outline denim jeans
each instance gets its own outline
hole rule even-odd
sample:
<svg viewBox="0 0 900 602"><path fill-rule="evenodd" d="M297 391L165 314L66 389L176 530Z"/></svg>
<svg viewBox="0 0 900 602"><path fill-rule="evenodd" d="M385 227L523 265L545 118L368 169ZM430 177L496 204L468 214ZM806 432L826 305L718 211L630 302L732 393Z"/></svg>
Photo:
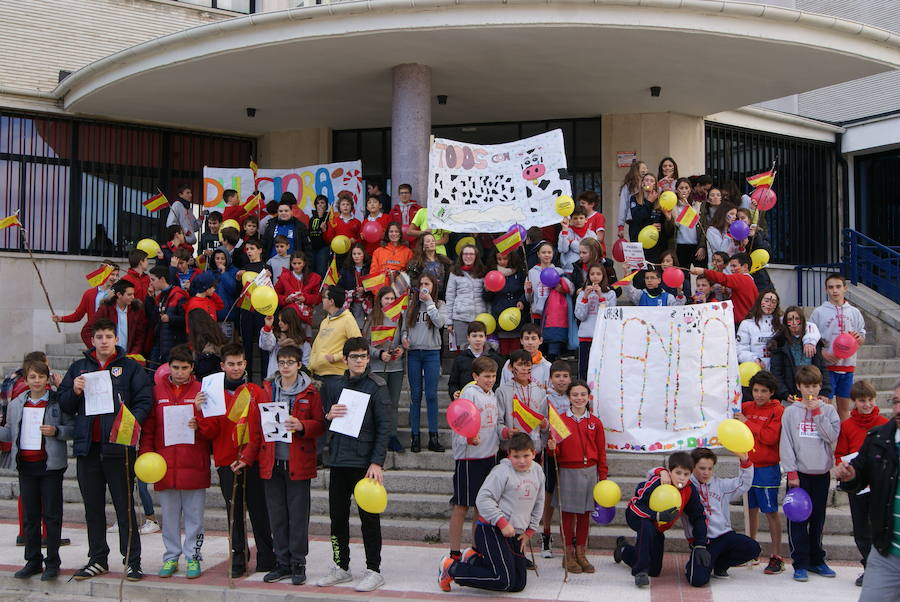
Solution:
<svg viewBox="0 0 900 602"><path fill-rule="evenodd" d="M331 250L329 246L325 245L320 249L314 252L314 271L324 278L326 272L328 268L329 264Z"/></svg>
<svg viewBox="0 0 900 602"><path fill-rule="evenodd" d="M420 430L420 413L423 388L423 379L427 406L428 424L429 433L438 433L438 407L437 388L441 369L440 350L418 350L410 349L408 353L408 376L410 387L410 427L413 435L418 435Z"/></svg>
<svg viewBox="0 0 900 602"><path fill-rule="evenodd" d="M143 508L145 517L155 515L153 499L149 491L148 484L138 479L137 479L139 495Z"/></svg>

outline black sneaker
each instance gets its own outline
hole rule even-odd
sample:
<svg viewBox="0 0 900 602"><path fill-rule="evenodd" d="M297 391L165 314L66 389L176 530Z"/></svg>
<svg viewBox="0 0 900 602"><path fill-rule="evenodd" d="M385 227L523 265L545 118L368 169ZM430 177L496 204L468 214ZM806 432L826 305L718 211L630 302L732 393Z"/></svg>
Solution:
<svg viewBox="0 0 900 602"><path fill-rule="evenodd" d="M276 567L264 576L263 581L267 583L274 583L285 579L291 577L293 573L290 567L280 565L276 565Z"/></svg>
<svg viewBox="0 0 900 602"><path fill-rule="evenodd" d="M649 574L641 572L634 576L634 580L636 586L641 588L649 586L650 582Z"/></svg>
<svg viewBox="0 0 900 602"><path fill-rule="evenodd" d="M399 453L405 453L405 448L395 436L390 436L388 444L388 450Z"/></svg>
<svg viewBox="0 0 900 602"><path fill-rule="evenodd" d="M232 565L230 572L230 577L235 578L239 578L244 576L247 572L247 565Z"/></svg>
<svg viewBox="0 0 900 602"><path fill-rule="evenodd" d="M46 567L43 572L41 577L41 581L51 581L56 579L59 575L59 567Z"/></svg>
<svg viewBox="0 0 900 602"><path fill-rule="evenodd" d="M863 586L864 576L864 572L859 575L855 581L855 586L857 587L861 587Z"/></svg>
<svg viewBox="0 0 900 602"><path fill-rule="evenodd" d="M291 577L293 585L301 585L305 583L307 579L306 573L306 569L305 565L299 564L294 564Z"/></svg>
<svg viewBox="0 0 900 602"><path fill-rule="evenodd" d="M730 576L727 569L719 568L714 568L713 573L713 577L722 579L729 578Z"/></svg>
<svg viewBox="0 0 900 602"><path fill-rule="evenodd" d="M64 546L68 546L72 543L71 542L70 538L61 538L59 542L60 547Z"/></svg>
<svg viewBox="0 0 900 602"><path fill-rule="evenodd" d="M20 547L25 545L25 543L24 536L20 535L19 534L16 538L15 545Z"/></svg>
<svg viewBox="0 0 900 602"><path fill-rule="evenodd" d="M108 573L108 567L104 564L97 562L91 562L75 572L72 576L72 579L79 581L87 580L93 577Z"/></svg>
<svg viewBox="0 0 900 602"><path fill-rule="evenodd" d="M627 544L627 539L623 536L619 536L616 540L614 551L614 561L617 563L621 563L624 549Z"/></svg>
<svg viewBox="0 0 900 602"><path fill-rule="evenodd" d="M550 534L542 533L541 537L542 541L542 558L553 558L552 549L552 538Z"/></svg>
<svg viewBox="0 0 900 602"><path fill-rule="evenodd" d="M42 573L43 569L41 562L28 562L19 570L13 576L18 579L26 579L38 574Z"/></svg>
<svg viewBox="0 0 900 602"><path fill-rule="evenodd" d="M140 563L132 563L128 568L126 574L126 578L128 581L135 582L143 580L144 576Z"/></svg>

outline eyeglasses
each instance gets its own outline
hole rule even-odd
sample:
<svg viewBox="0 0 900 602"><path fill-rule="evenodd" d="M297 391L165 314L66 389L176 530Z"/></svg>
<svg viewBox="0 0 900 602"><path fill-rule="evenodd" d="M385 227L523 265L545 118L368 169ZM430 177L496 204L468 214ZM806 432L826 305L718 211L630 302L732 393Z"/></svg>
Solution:
<svg viewBox="0 0 900 602"><path fill-rule="evenodd" d="M278 360L277 364L278 364L279 367L285 367L294 365L298 364L298 361L291 359L289 360Z"/></svg>
<svg viewBox="0 0 900 602"><path fill-rule="evenodd" d="M347 356L349 360L360 361L368 359L368 354L350 354Z"/></svg>

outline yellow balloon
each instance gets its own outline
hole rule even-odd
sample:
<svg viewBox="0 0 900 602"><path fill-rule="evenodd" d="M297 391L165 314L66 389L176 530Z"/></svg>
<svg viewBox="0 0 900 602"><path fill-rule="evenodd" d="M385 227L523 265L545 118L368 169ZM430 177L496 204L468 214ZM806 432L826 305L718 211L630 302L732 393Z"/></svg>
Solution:
<svg viewBox="0 0 900 602"><path fill-rule="evenodd" d="M556 212L561 216L566 217L571 215L575 208L575 202L571 196L565 195L556 198Z"/></svg>
<svg viewBox="0 0 900 602"><path fill-rule="evenodd" d="M226 228L234 228L240 232L241 228L239 222L234 219L228 219L221 223L220 231Z"/></svg>
<svg viewBox="0 0 900 602"><path fill-rule="evenodd" d="M675 193L671 191L665 191L660 194L659 198L659 202L660 208L666 211L672 211L675 207L677 203L677 197Z"/></svg>
<svg viewBox="0 0 900 602"><path fill-rule="evenodd" d="M363 478L354 486L354 497L359 508L367 512L374 514L380 514L385 511L388 502L387 493L383 485L373 479Z"/></svg>
<svg viewBox="0 0 900 602"><path fill-rule="evenodd" d="M251 301L254 310L264 315L269 316L274 314L278 306L278 298L277 294L273 288L268 286L258 286L251 294Z"/></svg>
<svg viewBox="0 0 900 602"><path fill-rule="evenodd" d="M764 249L756 249L750 253L751 265L751 273L759 270L765 267L769 263L770 257L769 252Z"/></svg>
<svg viewBox="0 0 900 602"><path fill-rule="evenodd" d="M651 495L649 503L650 509L658 513L674 507L680 508L682 503L682 498L681 493L675 486L668 484L658 485Z"/></svg>
<svg viewBox="0 0 900 602"><path fill-rule="evenodd" d="M137 243L136 248L140 250L145 252L149 258L156 258L157 253L160 249L160 245L153 239L146 238L141 240Z"/></svg>
<svg viewBox="0 0 900 602"><path fill-rule="evenodd" d="M347 253L350 249L351 245L351 241L347 236L343 235L338 235L332 239L331 248L334 253L339 255Z"/></svg>
<svg viewBox="0 0 900 602"><path fill-rule="evenodd" d="M253 280L258 276L258 272L248 271L244 271L242 278L242 285L245 286L251 281Z"/></svg>
<svg viewBox="0 0 900 602"><path fill-rule="evenodd" d="M652 248L656 245L659 238L659 233L653 225L648 225L641 230L638 235L638 240L642 245L644 249L648 249Z"/></svg>
<svg viewBox="0 0 900 602"><path fill-rule="evenodd" d="M471 236L467 236L457 241L455 249L457 255L460 255L463 247L467 245L475 245L476 243L475 238Z"/></svg>
<svg viewBox="0 0 900 602"><path fill-rule="evenodd" d="M596 503L603 507L614 507L621 499L621 490L618 484L611 480L607 479L599 482L594 487L593 492L593 496Z"/></svg>
<svg viewBox="0 0 900 602"><path fill-rule="evenodd" d="M498 321L500 327L506 331L511 331L516 329L521 322L521 310L517 307L510 307L505 309L500 313Z"/></svg>
<svg viewBox="0 0 900 602"><path fill-rule="evenodd" d="M486 328L487 334L492 334L496 329L497 323L495 319L491 314L487 313L481 313L475 317L475 320L483 323Z"/></svg>
<svg viewBox="0 0 900 602"><path fill-rule="evenodd" d="M754 445L754 438L752 433L748 427L741 421L734 419L726 419L721 422L717 429L717 436L720 442L725 448L734 453L747 453L753 449Z"/></svg>
<svg viewBox="0 0 900 602"><path fill-rule="evenodd" d="M136 461L134 468L135 474L140 480L146 483L155 483L161 480L165 475L167 471L167 465L165 460L160 454L153 452L150 452L139 455Z"/></svg>
<svg viewBox="0 0 900 602"><path fill-rule="evenodd" d="M761 370L760 366L755 362L750 361L739 364L738 369L740 378L740 382L743 387L750 387L750 380L755 374Z"/></svg>

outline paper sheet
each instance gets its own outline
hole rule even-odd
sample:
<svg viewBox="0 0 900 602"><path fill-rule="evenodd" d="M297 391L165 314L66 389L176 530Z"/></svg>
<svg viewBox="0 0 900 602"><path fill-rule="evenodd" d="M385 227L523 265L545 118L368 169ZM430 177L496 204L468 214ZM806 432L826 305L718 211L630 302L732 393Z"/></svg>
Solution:
<svg viewBox="0 0 900 602"><path fill-rule="evenodd" d="M107 414L114 412L113 391L110 372L107 370L84 373L85 384L84 388L85 408L85 415L89 416Z"/></svg>
<svg viewBox="0 0 900 602"><path fill-rule="evenodd" d="M42 446L42 440L43 436L40 432L40 427L43 422L45 408L41 407L29 407L26 405L23 409L23 413L20 427L19 440L19 450L40 450Z"/></svg>
<svg viewBox="0 0 900 602"><path fill-rule="evenodd" d="M841 457L842 463L849 465L851 461L859 455L858 451L850 454ZM871 491L870 487L867 487L857 493L857 495L862 495L870 492Z"/></svg>
<svg viewBox="0 0 900 602"><path fill-rule="evenodd" d="M205 394L206 400L201 406L201 410L204 417L219 416L224 415L226 408L224 392L224 372L219 372L207 376L202 379L201 388L201 392Z"/></svg>
<svg viewBox="0 0 900 602"><path fill-rule="evenodd" d="M188 423L194 416L194 409L193 405L185 404L169 405L163 407L164 427L164 446L170 446L180 444L193 444L195 441L195 431L188 427Z"/></svg>
<svg viewBox="0 0 900 602"><path fill-rule="evenodd" d="M646 260L643 247L640 242L623 242L622 249L624 257L624 263L629 266L630 269L643 269Z"/></svg>
<svg viewBox="0 0 900 602"><path fill-rule="evenodd" d="M343 416L335 418L331 423L330 430L334 432L341 433L356 438L358 437L361 427L368 405L371 396L368 394L344 388L337 403L347 406L347 413Z"/></svg>
<svg viewBox="0 0 900 602"><path fill-rule="evenodd" d="M286 403L280 403L272 402L270 403L263 403L258 405L260 416L261 429L266 442L281 442L290 443L291 439L291 433L287 431L284 421L289 414Z"/></svg>

